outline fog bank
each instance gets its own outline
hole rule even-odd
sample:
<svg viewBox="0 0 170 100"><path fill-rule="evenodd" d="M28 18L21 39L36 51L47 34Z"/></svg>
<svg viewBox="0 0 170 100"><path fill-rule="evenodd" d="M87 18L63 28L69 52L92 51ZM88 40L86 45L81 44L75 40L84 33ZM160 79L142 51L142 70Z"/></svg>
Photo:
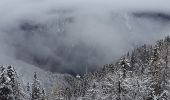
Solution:
<svg viewBox="0 0 170 100"><path fill-rule="evenodd" d="M155 0L141 0L143 1L128 0L126 3L122 0L117 1L115 0L95 0L91 1L85 0L64 0L60 1L48 0L2 0L0 4L0 46L1 44L0 53L0 64L7 64L11 62L15 63L16 67L21 65L16 61L21 61L22 63L26 63L28 67L31 66L39 67L45 70L49 70L53 72L71 73L72 74L79 73L81 74L85 72L85 70L92 71L104 64L113 62L117 59L122 55L131 50L137 46L146 43L152 43L158 39L160 39L169 34L170 18L170 14L169 12L170 8L168 4L170 3L168 0L161 1L161 0L153 1Z"/></svg>

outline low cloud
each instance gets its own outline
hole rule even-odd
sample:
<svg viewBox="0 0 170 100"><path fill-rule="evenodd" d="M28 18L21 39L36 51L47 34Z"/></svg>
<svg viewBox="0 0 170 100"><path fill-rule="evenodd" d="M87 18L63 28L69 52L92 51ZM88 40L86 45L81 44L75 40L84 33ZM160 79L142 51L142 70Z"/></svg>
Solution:
<svg viewBox="0 0 170 100"><path fill-rule="evenodd" d="M10 63L9 59L14 61L19 60L31 66L40 67L40 68L54 72L70 73L72 74L79 73L83 74L87 68L90 71L92 71L104 64L113 62L117 59L122 55L134 48L135 46L140 45L147 43L151 44L158 39L160 39L169 34L169 30L170 14L168 11L170 8L167 0L162 1L158 0L155 2L154 0L146 1L147 0L141 1L129 0L125 2L124 0L119 1L113 0L98 0L89 1L81 0L64 0L60 1L46 0L6 0L0 2L0 12L1 16L0 21L0 46L1 44L0 52L1 56L0 59L0 63Z"/></svg>

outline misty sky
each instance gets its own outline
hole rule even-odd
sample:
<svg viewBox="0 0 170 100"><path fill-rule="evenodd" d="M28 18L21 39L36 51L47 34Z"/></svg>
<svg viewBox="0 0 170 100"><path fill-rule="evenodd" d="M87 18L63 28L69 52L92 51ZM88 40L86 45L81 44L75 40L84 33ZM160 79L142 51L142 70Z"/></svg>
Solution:
<svg viewBox="0 0 170 100"><path fill-rule="evenodd" d="M69 0L22 0L0 0L0 47L0 64L11 64L15 66L21 66L21 64L28 67L31 66L39 67L43 69L52 71L54 72L83 73L86 68L90 70L94 70L104 64L113 62L127 52L131 50L137 46L145 43L150 44L157 40L162 38L167 35L169 35L170 29L169 30L170 22L170 1L166 0L125 0Z"/></svg>

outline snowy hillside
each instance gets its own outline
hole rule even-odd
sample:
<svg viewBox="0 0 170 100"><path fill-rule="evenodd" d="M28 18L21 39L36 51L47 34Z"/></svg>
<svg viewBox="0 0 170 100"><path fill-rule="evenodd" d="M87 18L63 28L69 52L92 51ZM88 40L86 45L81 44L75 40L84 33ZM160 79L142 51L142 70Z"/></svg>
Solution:
<svg viewBox="0 0 170 100"><path fill-rule="evenodd" d="M122 56L120 60L118 60L118 62L114 64L110 64L106 65L101 69L93 73L86 76L81 80L83 80L79 88L81 93L80 94L78 98L78 100L169 100L170 98L170 76L169 78L170 72L170 68L169 64L170 58L170 38L166 37L164 40L160 40L154 45L153 46L145 45L138 47L131 52L126 55Z"/></svg>
<svg viewBox="0 0 170 100"><path fill-rule="evenodd" d="M47 100L127 100L170 100L169 73L169 56L170 40L168 36L163 40L158 40L170 35L170 5L169 7L170 2L166 0L163 2L160 0L140 0L142 1L128 0L128 4L122 0L39 0L0 0L0 64L3 64L0 68L0 100ZM127 55L127 51L131 51ZM153 44L157 41L156 45Z"/></svg>

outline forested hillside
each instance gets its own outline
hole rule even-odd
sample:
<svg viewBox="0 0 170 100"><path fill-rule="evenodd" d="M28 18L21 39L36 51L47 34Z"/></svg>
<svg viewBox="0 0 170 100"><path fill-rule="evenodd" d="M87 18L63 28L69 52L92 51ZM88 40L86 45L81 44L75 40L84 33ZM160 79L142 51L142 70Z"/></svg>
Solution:
<svg viewBox="0 0 170 100"><path fill-rule="evenodd" d="M78 88L80 95L78 96L79 100L170 100L170 67L170 38L166 37L165 39L157 41L157 43L156 44L152 46L146 45L139 47L123 56L114 64L109 64L105 65L102 69L100 69L96 72L85 75L83 79L82 78L82 82Z"/></svg>
<svg viewBox="0 0 170 100"><path fill-rule="evenodd" d="M102 67L94 72L89 72L82 76L77 75L76 78L70 77L65 77L65 80L68 82L69 86L64 85L60 87L56 86L53 86L52 90L47 92L45 88L43 87L43 83L38 80L38 76L36 71L33 77L32 83L27 83L29 84L23 86L22 81L13 67L9 66L7 68L3 66L0 69L0 100L170 100L170 41L170 36L165 37L167 38L157 41L155 45L145 45L138 47L132 51L123 56L114 64L107 64Z"/></svg>

